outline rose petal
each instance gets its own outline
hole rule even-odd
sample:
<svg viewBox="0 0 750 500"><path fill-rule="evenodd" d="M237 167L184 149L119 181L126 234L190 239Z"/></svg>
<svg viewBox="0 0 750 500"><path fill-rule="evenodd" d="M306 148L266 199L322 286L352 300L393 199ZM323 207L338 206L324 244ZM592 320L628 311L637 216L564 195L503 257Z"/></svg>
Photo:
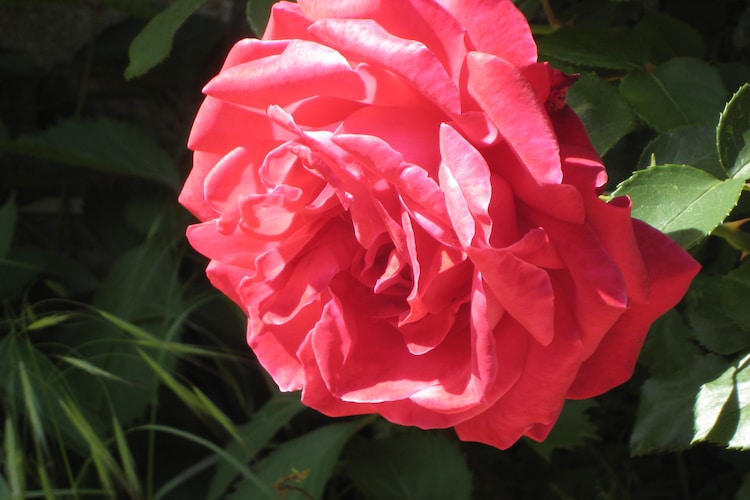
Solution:
<svg viewBox="0 0 750 500"><path fill-rule="evenodd" d="M282 54L289 44L290 40L263 41L255 39L243 39L236 43L229 52L220 72L220 73L235 66L255 60Z"/></svg>
<svg viewBox="0 0 750 500"><path fill-rule="evenodd" d="M262 38L264 41L273 40L306 39L307 29L312 21L304 15L298 4L290 2L283 1L274 4L271 8L271 12Z"/></svg>
<svg viewBox="0 0 750 500"><path fill-rule="evenodd" d="M625 312L609 333L604 338L594 353L583 364L567 397L575 399L582 399L598 395L628 380L631 376L639 353L649 327L659 316L679 302L692 279L700 271L700 266L671 239L643 222L633 219L633 227L651 282L651 302L644 304L636 304ZM671 258L665 259L668 254Z"/></svg>
<svg viewBox="0 0 750 500"><path fill-rule="evenodd" d="M350 59L385 68L402 77L449 116L457 116L461 113L460 97L457 87L437 57L421 42L396 37L371 20L361 20L323 19L314 23L309 29L329 46L334 48Z"/></svg>
<svg viewBox="0 0 750 500"><path fill-rule="evenodd" d="M559 184L562 180L562 173L559 148L552 126L543 107L537 98L533 88L516 67L500 58L487 54L476 52L470 52L467 58L469 77L468 90L482 107L533 178L540 184L550 183Z"/></svg>
<svg viewBox="0 0 750 500"><path fill-rule="evenodd" d="M555 335L553 320L556 307L552 284L549 274L544 270L528 263L514 255L513 247L506 249L482 248L471 248L467 250L469 256L498 300L511 316L518 321L541 345L548 345ZM516 246L524 247L529 236L525 236Z"/></svg>
<svg viewBox="0 0 750 500"><path fill-rule="evenodd" d="M280 55L251 60L231 67L223 71L205 86L204 91L207 95L243 106L265 109L269 102L284 105L308 98L310 95L329 96L354 100L361 100L366 96L363 82L340 53L330 48L317 43L293 39Z"/></svg>
<svg viewBox="0 0 750 500"><path fill-rule="evenodd" d="M513 4L510 0L439 0L456 18L467 30L470 38L477 50L490 54L494 54L504 59L515 66L520 67L535 63L537 58L537 49L528 24L524 16Z"/></svg>
<svg viewBox="0 0 750 500"><path fill-rule="evenodd" d="M238 145L245 145L246 149L255 148L260 152L273 147L277 144L292 138L288 133L276 125L262 112L255 111L240 107L214 98L206 97L198 112L188 142L188 147L195 151L200 151L225 154L232 150Z"/></svg>
<svg viewBox="0 0 750 500"><path fill-rule="evenodd" d="M458 80L466 53L464 29L440 4L430 0L404 0L399 2L365 1L326 2L303 0L300 4L304 12L315 20L330 18L343 19L371 19L395 37L418 41L430 48L455 81Z"/></svg>
<svg viewBox="0 0 750 500"><path fill-rule="evenodd" d="M203 188L206 176L208 175L215 164L221 159L221 155L196 151L193 156L193 167L186 180L178 199L179 203L189 210L197 218L202 221L213 219L218 215L212 206L206 201Z"/></svg>

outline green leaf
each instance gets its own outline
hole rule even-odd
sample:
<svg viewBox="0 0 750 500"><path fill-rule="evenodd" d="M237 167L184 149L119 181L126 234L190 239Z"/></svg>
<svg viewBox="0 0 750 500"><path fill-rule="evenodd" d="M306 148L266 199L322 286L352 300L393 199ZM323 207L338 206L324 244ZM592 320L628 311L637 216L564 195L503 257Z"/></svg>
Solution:
<svg viewBox="0 0 750 500"><path fill-rule="evenodd" d="M204 4L207 0L177 0L167 8L152 18L144 28L136 37L131 44L128 52L130 61L125 71L125 78L129 80L142 75L161 62L170 54L174 35L191 14Z"/></svg>
<svg viewBox="0 0 750 500"><path fill-rule="evenodd" d="M745 263L722 277L720 294L724 308L723 312L744 330L744 338L750 346L750 309L748 306L748 299L750 296L750 264Z"/></svg>
<svg viewBox="0 0 750 500"><path fill-rule="evenodd" d="M322 498L325 486L333 472L343 447L359 426L358 420L325 426L294 439L284 442L254 468L257 475L269 486L277 490L283 498L290 500L315 499ZM262 498L256 483L245 480L237 484L234 492L227 496L227 500L245 500L251 498Z"/></svg>
<svg viewBox="0 0 750 500"><path fill-rule="evenodd" d="M9 489L12 491L12 498L24 498L25 487L24 460L25 452L24 454L23 445L18 435L16 422L12 415L6 415L3 436L4 460L5 470L8 476Z"/></svg>
<svg viewBox="0 0 750 500"><path fill-rule="evenodd" d="M0 473L0 498L12 498L12 495L10 487L8 483L5 478Z"/></svg>
<svg viewBox="0 0 750 500"><path fill-rule="evenodd" d="M237 460L212 442L204 438L189 432L169 426L152 424L135 427L133 430L156 431L174 435L186 440L193 442L210 450L221 459L229 464L234 468L250 483L256 486L257 496L249 497L255 499L274 499L273 490L269 487L243 463Z"/></svg>
<svg viewBox="0 0 750 500"><path fill-rule="evenodd" d="M731 176L745 180L750 178L750 84L745 84L738 90L727 104L721 115L717 131L717 142L719 154L722 163Z"/></svg>
<svg viewBox="0 0 750 500"><path fill-rule="evenodd" d="M227 448L227 453L241 462L246 463L254 459L258 452L266 446L273 436L295 416L299 414L305 407L301 404L298 393L280 393L264 405L252 418L247 424L237 427L238 432L242 438L242 442L234 441ZM205 500L216 500L222 497L233 481L239 476L238 472L227 463L222 462L217 468L212 478L210 488Z"/></svg>
<svg viewBox="0 0 750 500"><path fill-rule="evenodd" d="M646 50L632 34L629 30L618 29L595 26L563 26L550 34L539 39L538 46L540 57L544 59L555 59L581 66L611 69L629 70L643 66L646 60Z"/></svg>
<svg viewBox="0 0 750 500"><path fill-rule="evenodd" d="M726 368L726 362L715 356L709 355L697 358L688 370L667 379L653 378L647 380L643 386L635 424L630 440L631 454L639 455L657 451L672 451L688 448L693 438L693 409L699 389L706 382L712 380Z"/></svg>
<svg viewBox="0 0 750 500"><path fill-rule="evenodd" d="M180 285L177 273L178 261L171 253L169 246L155 238L147 241L136 247L123 253L113 266L98 290L93 305L122 319L138 322L148 320L153 323L154 328L145 330L163 332L161 327L170 319L178 316L183 309Z"/></svg>
<svg viewBox="0 0 750 500"><path fill-rule="evenodd" d="M701 355L702 351L690 335L690 329L686 324L682 316L676 310L671 310L656 321L650 329L638 361L647 366L652 377L663 378L670 378L675 374L688 369L697 357Z"/></svg>
<svg viewBox="0 0 750 500"><path fill-rule="evenodd" d="M701 386L694 408L695 418L695 432L692 442L709 441L718 442L731 448L750 449L750 370L747 366L750 362L750 354L731 366L717 378Z"/></svg>
<svg viewBox="0 0 750 500"><path fill-rule="evenodd" d="M647 46L650 52L650 62L658 64L672 58L680 56L702 58L705 49L701 35L689 25L678 19L656 11L648 11L635 28L635 32Z"/></svg>
<svg viewBox="0 0 750 500"><path fill-rule="evenodd" d="M264 32L270 16L271 8L276 2L278 0L247 0L246 15L249 23L254 33L260 37Z"/></svg>
<svg viewBox="0 0 750 500"><path fill-rule="evenodd" d="M107 378L111 380L123 383L128 383L125 380L101 369L86 360L65 356L61 356L60 359L74 367L82 370L95 377L100 377Z"/></svg>
<svg viewBox="0 0 750 500"><path fill-rule="evenodd" d="M89 446L91 460L92 460L96 469L100 482L105 489L111 492L115 491L113 479L117 480L121 484L127 484L127 480L121 468L112 455L102 439L88 421L87 417L75 403L71 401L60 400L59 403L69 420L78 431Z"/></svg>
<svg viewBox="0 0 750 500"><path fill-rule="evenodd" d="M27 329L30 331L40 330L52 327L65 322L76 315L71 313L56 313L41 317L28 325Z"/></svg>
<svg viewBox="0 0 750 500"><path fill-rule="evenodd" d="M20 136L14 146L14 150L20 153L78 167L93 169L108 173L145 179L161 183L176 189L179 184L179 178L175 165L168 156L149 135L130 125L109 119L102 118L95 120L86 120L72 119L62 121L48 129L39 133Z"/></svg>
<svg viewBox="0 0 750 500"><path fill-rule="evenodd" d="M202 391L196 387L192 387L192 390L181 383L167 371L162 368L159 363L146 354L142 350L138 349L139 356L147 362L149 366L157 376L160 382L167 386L190 410L200 416L206 416L223 427L226 431L236 439L241 439L231 419L224 414Z"/></svg>
<svg viewBox="0 0 750 500"><path fill-rule="evenodd" d="M559 449L573 449L587 442L598 438L596 428L590 420L586 412L597 405L593 400L566 400L561 414L551 432L543 442L537 442L529 439L525 441L549 463L551 460L553 451Z"/></svg>
<svg viewBox="0 0 750 500"><path fill-rule="evenodd" d="M567 102L579 116L587 129L590 138L598 153L602 156L623 137L634 128L636 121L635 116L629 104L612 85L603 79L590 74L583 74L580 78L567 92Z"/></svg>
<svg viewBox="0 0 750 500"><path fill-rule="evenodd" d="M126 439L125 434L117 418L113 416L112 425L119 456L123 467L128 491L134 499L142 496L140 483L136 469L135 461L131 450Z"/></svg>
<svg viewBox="0 0 750 500"><path fill-rule="evenodd" d="M750 330L741 327L732 317L732 303L736 304L747 296L741 295L732 298L731 294L747 293L747 286L744 280L734 279L729 282L725 276L720 276L698 276L691 287L686 297L686 314L695 337L705 348L715 353L723 355L732 355L750 347ZM746 305L742 302L739 314L745 314Z"/></svg>
<svg viewBox="0 0 750 500"><path fill-rule="evenodd" d="M719 180L705 172L686 165L662 165L635 172L632 176L617 187L612 196L629 195L633 202L633 217L640 219L667 234L684 248L689 248L696 244L722 222L736 204L745 182L738 179Z"/></svg>
<svg viewBox="0 0 750 500"><path fill-rule="evenodd" d="M471 499L471 474L464 458L457 447L438 434L422 432L410 432L404 435L387 439L371 440L362 440L352 445L347 454L347 472L357 488L367 499L395 499L430 500L439 498L450 499Z"/></svg>
<svg viewBox="0 0 750 500"><path fill-rule="evenodd" d="M0 340L0 380L4 380L0 387L0 400L4 402L4 407L23 415L28 420L32 422L36 420L35 430L43 429L47 435L47 439L57 439L57 444L78 453L84 453L86 444L80 435L67 419L57 401L61 398L71 399L68 391L61 379L61 374L55 365L51 363L47 357L30 343L27 336L19 336L9 335ZM95 415L88 415L89 424L99 431L102 427Z"/></svg>
<svg viewBox="0 0 750 500"><path fill-rule="evenodd" d="M0 259L7 257L10 251L12 241L18 216L17 209L13 194L7 200L0 208Z"/></svg>
<svg viewBox="0 0 750 500"><path fill-rule="evenodd" d="M718 178L722 179L727 177L726 172L721 164L716 147L716 126L685 126L673 129L661 134L648 144L644 150L639 161L639 167L647 167L652 165L652 161L657 165L673 164L682 165L689 165L705 171Z"/></svg>
<svg viewBox="0 0 750 500"><path fill-rule="evenodd" d="M43 447L47 447L44 440L44 429L40 415L41 406L37 391L31 381L28 368L23 361L18 363L18 373L20 376L23 399L27 417L29 421L33 437L36 443Z"/></svg>
<svg viewBox="0 0 750 500"><path fill-rule="evenodd" d="M661 133L680 126L691 125L714 125L726 99L726 91L717 71L705 62L691 58L674 58L650 71L635 71L627 75L620 85L620 91L643 119Z"/></svg>
<svg viewBox="0 0 750 500"><path fill-rule="evenodd" d="M140 415L151 401L154 390L163 380L142 356L134 339L147 342L178 340L182 320L181 313L184 308L177 271L178 261L171 255L169 247L154 239L124 253L115 263L95 295L91 309L104 320L93 318L61 327L60 341L68 344L78 357L88 360L102 370L129 383L123 384L108 378L93 378L86 372L74 370L65 373L68 384L86 397L82 399L89 411L109 420L111 409L122 424L127 425ZM173 369L178 354L167 348L169 343L157 344L147 352L166 374Z"/></svg>

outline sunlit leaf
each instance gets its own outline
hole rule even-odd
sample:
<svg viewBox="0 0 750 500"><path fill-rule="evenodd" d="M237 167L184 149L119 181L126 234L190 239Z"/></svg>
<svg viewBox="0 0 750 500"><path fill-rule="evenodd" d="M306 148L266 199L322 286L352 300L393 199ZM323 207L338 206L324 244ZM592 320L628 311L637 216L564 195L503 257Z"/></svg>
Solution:
<svg viewBox="0 0 750 500"><path fill-rule="evenodd" d="M748 366L750 355L740 360L715 379L702 385L695 403L695 433L692 442L705 441L712 441L720 443L732 448L750 449L750 370Z"/></svg>
<svg viewBox="0 0 750 500"><path fill-rule="evenodd" d="M750 178L750 84L746 84L739 89L727 104L720 118L717 133L717 141L720 159L722 163L732 177L743 179Z"/></svg>
<svg viewBox="0 0 750 500"><path fill-rule="evenodd" d="M632 216L646 222L670 236L684 248L689 248L696 244L722 222L736 204L744 185L744 181L737 179L719 180L705 172L686 165L661 165L638 171L630 178L620 184L614 192L613 196L629 195L633 202Z"/></svg>
<svg viewBox="0 0 750 500"><path fill-rule="evenodd" d="M630 440L631 454L640 455L652 452L685 449L690 445L693 437L693 409L698 391L703 384L713 379L726 368L726 362L715 356L703 356L696 359L687 371L675 374L667 379L655 378L648 379L643 387L635 424Z"/></svg>

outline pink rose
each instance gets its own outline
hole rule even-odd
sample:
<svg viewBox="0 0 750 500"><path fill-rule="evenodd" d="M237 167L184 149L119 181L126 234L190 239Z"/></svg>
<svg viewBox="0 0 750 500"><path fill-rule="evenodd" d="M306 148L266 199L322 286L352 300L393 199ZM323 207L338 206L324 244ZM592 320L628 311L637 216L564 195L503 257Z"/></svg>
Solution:
<svg viewBox="0 0 750 500"><path fill-rule="evenodd" d="M179 199L202 222L187 229L191 245L211 259L206 272L214 285L240 305L248 316L247 342L283 392L302 389L302 402L330 416L376 413L395 423L426 428L455 428L460 438L507 448L524 435L542 441L553 427L566 398L589 398L628 380L650 324L680 300L698 269L697 263L666 236L630 216L630 200L621 197L605 204L599 197L607 173L576 116L563 100L571 80L538 59L527 21L509 0L301 0L276 4L262 40L246 39L235 44L219 74L205 88L206 98L196 118L188 145L195 151L193 168Z"/></svg>

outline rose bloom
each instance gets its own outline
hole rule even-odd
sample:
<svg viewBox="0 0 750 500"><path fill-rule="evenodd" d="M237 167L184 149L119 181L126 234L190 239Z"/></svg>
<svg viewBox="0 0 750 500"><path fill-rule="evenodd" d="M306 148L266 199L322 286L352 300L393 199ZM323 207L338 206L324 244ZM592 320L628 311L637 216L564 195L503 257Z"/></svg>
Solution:
<svg viewBox="0 0 750 500"><path fill-rule="evenodd" d="M282 391L300 390L303 403L329 416L377 413L392 422L424 428L455 428L459 438L507 448L524 435L540 441L550 432L566 400L593 397L629 379L650 324L680 300L700 266L667 236L631 217L630 199L623 197L606 203L599 198L607 173L577 117L563 100L571 79L539 61L527 21L509 0L301 0L275 4L263 38L242 40L233 47L218 75L209 82L189 140L195 162L179 199L200 221L186 232L192 246L211 260L206 271L212 283L237 303L248 316L247 343Z"/></svg>

